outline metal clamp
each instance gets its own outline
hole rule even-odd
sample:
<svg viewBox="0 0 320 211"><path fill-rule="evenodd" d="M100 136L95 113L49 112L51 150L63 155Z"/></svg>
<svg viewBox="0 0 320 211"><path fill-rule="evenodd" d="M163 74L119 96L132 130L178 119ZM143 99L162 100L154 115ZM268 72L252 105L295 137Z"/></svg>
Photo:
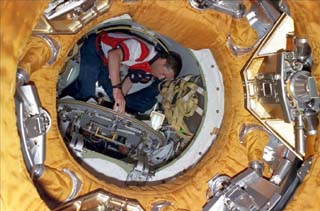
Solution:
<svg viewBox="0 0 320 211"><path fill-rule="evenodd" d="M231 15L235 18L242 18L245 13L245 7L241 0L232 0L234 1L226 0L189 0L190 5L194 8L199 10L210 9L214 9L221 12Z"/></svg>
<svg viewBox="0 0 320 211"><path fill-rule="evenodd" d="M166 207L173 205L174 204L169 201L159 201L157 202L152 203L152 206L151 211L160 211Z"/></svg>
<svg viewBox="0 0 320 211"><path fill-rule="evenodd" d="M225 175L218 174L216 175L208 181L208 187L209 187L206 194L207 199L211 198L213 195L217 193L223 189L228 185L230 184L230 182L231 178L229 176Z"/></svg>
<svg viewBox="0 0 320 211"><path fill-rule="evenodd" d="M284 0L280 0L278 4L279 5L279 9L283 12L290 16L290 11L288 6L285 2Z"/></svg>
<svg viewBox="0 0 320 211"><path fill-rule="evenodd" d="M35 86L31 85L24 85L29 81L28 74L21 69L18 69L17 78L17 84L15 97L16 107L17 120L18 124L18 129L21 139L22 151L27 168L32 178L37 179L42 175L44 167L45 153L45 136L51 126L51 118L48 113L40 106L40 102Z"/></svg>
<svg viewBox="0 0 320 211"><path fill-rule="evenodd" d="M70 194L66 200L64 201L69 201L75 198L76 197L80 190L81 184L81 180L77 177L75 173L70 170L66 168L64 168L63 171L65 173L71 178L72 182L72 189Z"/></svg>
<svg viewBox="0 0 320 211"><path fill-rule="evenodd" d="M51 56L48 62L49 65L52 65L56 60L61 48L58 42L47 35L42 34L40 35L35 35L38 37L42 39L49 45L51 52Z"/></svg>
<svg viewBox="0 0 320 211"><path fill-rule="evenodd" d="M269 1L265 0L259 0L257 1L252 1L251 0L252 4L250 11L247 12L245 16L251 27L257 32L258 38L257 40L251 47L243 48L236 46L233 41L230 34L228 34L227 39L227 44L233 54L237 56L247 53L256 47L269 32L278 18L280 17L280 12L274 8L272 4Z"/></svg>
<svg viewBox="0 0 320 211"><path fill-rule="evenodd" d="M126 210L145 211L141 205L138 201L134 199L117 196L114 195L102 189L97 189L94 191L89 193L67 202L61 204L53 210L56 211L65 211L70 209L75 210L89 210L87 209L94 210Z"/></svg>
<svg viewBox="0 0 320 211"><path fill-rule="evenodd" d="M80 0L75 1L57 0L59 1L54 1L50 3L48 8L46 9L44 14L48 20L51 20L60 16L64 14L68 13L72 11L76 12L85 11L93 7L95 2L94 1Z"/></svg>
<svg viewBox="0 0 320 211"><path fill-rule="evenodd" d="M260 125L256 124L246 124L246 123L242 125L240 130L239 133L239 141L242 145L244 142L244 138L246 135L247 134L253 131L257 130L266 132L269 136L272 136L272 134L264 127Z"/></svg>
<svg viewBox="0 0 320 211"><path fill-rule="evenodd" d="M147 181L150 176L149 168L148 163L147 157L144 153L140 151L138 160L136 165L128 175L127 178L127 183L129 184L132 182L143 182Z"/></svg>
<svg viewBox="0 0 320 211"><path fill-rule="evenodd" d="M77 32L90 21L96 17L100 15L109 9L111 5L111 0L51 0L47 9L45 10L38 23L33 30L33 34L55 34L59 33L68 34L73 34Z"/></svg>
<svg viewBox="0 0 320 211"><path fill-rule="evenodd" d="M308 158L310 159L304 160L306 161L302 164L297 173L297 177L298 177L300 181L303 181L305 177L308 173L312 164L312 161L313 157Z"/></svg>
<svg viewBox="0 0 320 211"><path fill-rule="evenodd" d="M16 78L16 86L19 87L29 82L29 78L30 79L28 74L21 68L18 68Z"/></svg>

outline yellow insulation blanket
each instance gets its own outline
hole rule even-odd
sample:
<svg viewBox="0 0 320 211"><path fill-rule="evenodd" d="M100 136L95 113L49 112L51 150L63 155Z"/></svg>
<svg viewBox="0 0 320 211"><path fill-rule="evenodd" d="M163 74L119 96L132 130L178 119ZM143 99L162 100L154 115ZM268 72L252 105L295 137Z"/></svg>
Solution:
<svg viewBox="0 0 320 211"><path fill-rule="evenodd" d="M253 123L257 122L243 107L243 92L240 74L241 69L250 56L233 57L226 46L226 36L230 31L236 43L243 46L249 46L256 40L256 34L244 20L233 20L230 16L210 10L200 12L191 8L186 0L159 1L143 0L126 3L122 1L113 1L110 10L91 22L75 35L51 35L61 44L61 51L56 62L50 66L45 63L48 52L35 38L31 38L31 32L47 5L49 1L9 0L0 0L1 27L0 34L1 44L0 64L1 70L0 82L1 90L1 132L0 147L1 157L0 210L6 211L27 210L50 210L40 197L24 165L16 123L14 100L16 71L18 63L23 59L21 63L31 74L31 79L37 87L42 105L50 114L52 118L52 127L47 135L46 144L46 165L58 170L68 168L76 173L83 182L79 196L101 187L114 194L130 198L135 198L149 211L152 203L159 200L168 200L175 203L171 210L176 208L194 211L201 210L206 201L207 181L217 173L222 173L232 176L247 167L249 161L260 158L264 146L267 142L267 137L264 133L256 131L247 136L243 145L239 144L239 129L243 123ZM223 124L215 144L199 163L184 174L169 182L155 186L121 188L113 184L109 184L94 177L82 168L70 155L60 135L57 124L56 101L56 86L58 74L63 65L68 52L78 39L90 28L104 20L125 13L130 14L134 21L173 39L185 47L195 49L209 48L212 52L223 75L225 90L225 111ZM320 50L320 29L319 20L320 2L316 0L304 1L287 1L294 19L297 33L307 37L313 49L314 59L313 74L316 78L318 87L320 87L320 70L319 66ZM316 152L315 161L308 175L285 210L320 210L320 162L318 158L319 146L317 141L315 147ZM30 48L38 49L39 54L25 55Z"/></svg>

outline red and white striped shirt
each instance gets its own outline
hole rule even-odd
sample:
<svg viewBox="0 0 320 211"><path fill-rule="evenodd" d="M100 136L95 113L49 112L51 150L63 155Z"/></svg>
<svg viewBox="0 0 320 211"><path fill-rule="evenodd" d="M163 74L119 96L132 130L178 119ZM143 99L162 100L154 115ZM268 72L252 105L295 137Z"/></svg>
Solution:
<svg viewBox="0 0 320 211"><path fill-rule="evenodd" d="M156 53L157 53L154 46L134 36L122 33L111 33L103 32L98 35L97 41L101 43L99 43L104 57L103 59L106 64L108 57L108 52L113 49L121 48L123 53L123 61L120 63L126 65L131 69L137 69L142 70L149 73L151 70L149 63L150 60L155 57Z"/></svg>

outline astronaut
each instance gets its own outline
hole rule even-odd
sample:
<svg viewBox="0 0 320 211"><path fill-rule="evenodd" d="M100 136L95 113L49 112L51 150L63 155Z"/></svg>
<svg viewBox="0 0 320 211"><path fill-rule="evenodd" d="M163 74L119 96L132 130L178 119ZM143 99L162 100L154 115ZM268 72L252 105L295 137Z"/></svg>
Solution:
<svg viewBox="0 0 320 211"><path fill-rule="evenodd" d="M77 79L62 91L61 97L69 95L76 99L85 101L95 96L96 81L103 88L114 104L112 108L120 113L127 111L131 113L142 113L150 109L157 101L156 97L159 93L158 86L161 80L168 79L173 79L180 74L182 63L180 55L172 51L166 52L143 40L135 36L118 32L101 32L98 34L93 34L89 35L84 42L80 50L80 54L81 58L79 75ZM127 70L123 70L123 66L127 67Z"/></svg>

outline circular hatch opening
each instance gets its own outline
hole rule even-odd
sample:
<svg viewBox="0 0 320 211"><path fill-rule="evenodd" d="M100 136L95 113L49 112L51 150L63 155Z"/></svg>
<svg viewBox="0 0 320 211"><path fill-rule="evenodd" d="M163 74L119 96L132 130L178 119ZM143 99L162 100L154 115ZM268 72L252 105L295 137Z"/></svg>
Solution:
<svg viewBox="0 0 320 211"><path fill-rule="evenodd" d="M113 21L106 21L93 28L84 37L80 39L70 52L68 57L59 77L57 88L58 102L57 106L60 131L68 148L77 161L88 171L96 177L118 184L140 185L161 183L182 173L198 162L215 140L217 133L212 132L212 128L220 128L223 115L223 87L221 74L212 55L209 50L202 50L196 51L182 47L173 40L148 29L126 18ZM72 97L63 95L63 90L76 81L80 73L81 60L86 59L81 57L81 48L86 39L90 36L101 32L112 33L118 33L133 36L153 46L159 51L174 51L180 54L183 65L180 74L173 80L160 81L158 85L159 94L153 107L144 113L129 113L122 115L112 110L113 101L97 81L95 89L95 95L85 101L80 101ZM208 98L208 93L215 96L217 100ZM126 73L128 67L124 66L120 70Z"/></svg>

